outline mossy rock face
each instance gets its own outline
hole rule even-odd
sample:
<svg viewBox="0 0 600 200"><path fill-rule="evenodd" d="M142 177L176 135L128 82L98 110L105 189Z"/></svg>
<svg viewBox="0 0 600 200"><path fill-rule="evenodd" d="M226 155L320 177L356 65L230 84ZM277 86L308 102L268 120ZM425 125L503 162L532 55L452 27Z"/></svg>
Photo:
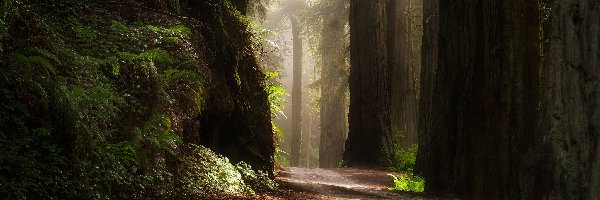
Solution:
<svg viewBox="0 0 600 200"><path fill-rule="evenodd" d="M272 175L274 146L267 95L264 88L264 74L257 63L249 33L239 13L225 1L197 2L187 5L175 0L163 5L153 1L35 0L7 0L0 3L3 15L0 19L0 143L0 197L33 197L126 198L167 197L175 195L168 188L177 186L176 178L181 171L190 167L185 160L191 156L189 152L181 149L188 144L202 144L236 162L244 161L256 169L263 170Z"/></svg>

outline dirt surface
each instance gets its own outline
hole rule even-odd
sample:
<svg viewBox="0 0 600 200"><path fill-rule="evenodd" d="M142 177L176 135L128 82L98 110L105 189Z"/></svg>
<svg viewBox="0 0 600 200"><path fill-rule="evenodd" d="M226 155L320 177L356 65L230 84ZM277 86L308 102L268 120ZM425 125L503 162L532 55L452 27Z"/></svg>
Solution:
<svg viewBox="0 0 600 200"><path fill-rule="evenodd" d="M259 199L323 199L327 200L332 199L447 199L447 198L432 196L416 193L400 193L387 190L392 184L392 178L384 170L347 168L321 169L291 168L279 170L279 175L276 180L280 185L280 189L276 191L265 194L260 194L254 198Z"/></svg>

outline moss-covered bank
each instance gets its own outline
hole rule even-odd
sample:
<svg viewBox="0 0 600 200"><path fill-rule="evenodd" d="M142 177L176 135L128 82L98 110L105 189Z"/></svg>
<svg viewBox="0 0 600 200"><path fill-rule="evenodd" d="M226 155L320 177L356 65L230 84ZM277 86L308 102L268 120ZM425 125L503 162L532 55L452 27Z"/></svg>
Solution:
<svg viewBox="0 0 600 200"><path fill-rule="evenodd" d="M242 161L272 175L274 146L267 95L264 89L264 75L255 58L255 47L241 13L227 1L218 0L202 1L122 1L79 0L4 0L0 5L0 197L21 198L159 198L163 199L205 197L212 194L245 192L271 185L264 174L250 172L247 164L233 165L228 160L199 145L204 145L228 157L235 163Z"/></svg>

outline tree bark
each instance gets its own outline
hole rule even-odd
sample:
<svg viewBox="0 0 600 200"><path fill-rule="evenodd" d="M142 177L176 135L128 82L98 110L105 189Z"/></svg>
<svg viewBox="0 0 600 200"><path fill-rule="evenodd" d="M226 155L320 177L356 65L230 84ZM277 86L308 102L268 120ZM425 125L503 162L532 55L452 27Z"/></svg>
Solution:
<svg viewBox="0 0 600 200"><path fill-rule="evenodd" d="M449 146L449 134L445 126L447 120L449 119L444 116L448 113L447 105L443 105L449 97L445 90L441 90L441 93L434 93L440 90L435 87L435 80L445 74L437 73L439 54L438 48L440 42L438 38L440 34L440 6L446 6L438 0L423 0L423 34L421 75L419 113L419 137L418 135L419 149L415 169L416 173L422 175L426 180L426 190L434 192L444 192L448 190L453 178L452 167L450 164L454 159L454 152Z"/></svg>
<svg viewBox="0 0 600 200"><path fill-rule="evenodd" d="M351 0L350 13L350 54L351 71L349 81L350 96L349 121L349 131L344 158L349 166L366 165L385 165L390 164L393 145L390 125L389 94L389 73L387 25L387 0Z"/></svg>
<svg viewBox="0 0 600 200"><path fill-rule="evenodd" d="M549 22L545 24L549 40L545 57L541 121L537 137L538 146L530 151L532 155L538 154L539 158L534 166L539 169L531 172L536 174L535 180L524 183L524 188L537 185L538 189L528 194L532 198L557 199L594 199L600 196L600 53L600 2L591 0L566 0L553 2Z"/></svg>
<svg viewBox="0 0 600 200"><path fill-rule="evenodd" d="M291 119L292 123L291 155L291 166L300 166L301 151L302 141L302 125L301 121L302 101L301 91L302 85L302 59L303 53L302 51L303 47L302 38L300 37L301 31L298 23L294 16L291 20L293 39L293 77L292 100L292 115Z"/></svg>
<svg viewBox="0 0 600 200"><path fill-rule="evenodd" d="M537 110L530 107L539 101L536 91L539 86L539 77L534 75L539 69L539 22L537 1L510 2L497 0L486 1L478 0L444 1L425 1L424 14L425 33L423 51L422 95L420 133L417 171L427 179L426 190L436 192L453 192L465 199L508 199L519 198L521 191L519 187L522 155L532 143L537 117Z"/></svg>
<svg viewBox="0 0 600 200"><path fill-rule="evenodd" d="M344 27L346 23L344 15L345 4L345 0L338 0L323 17L323 25L321 45L322 66L321 79L321 96L320 109L321 131L319 151L319 161L320 167L327 168L332 168L337 167L342 160L344 151L345 132L346 96L345 97L346 85L341 81L345 80L345 52Z"/></svg>
<svg viewBox="0 0 600 200"><path fill-rule="evenodd" d="M540 58L541 35L540 22L540 2L536 0L506 2L497 0L488 1L476 0L446 1L434 0L425 2L425 17L426 31L423 54L422 99L418 163L417 170L427 180L426 191L451 191L466 199L592 199L600 195L600 158L598 137L600 130L600 10L598 1L573 0L550 2L550 19L544 26L548 40L544 59Z"/></svg>

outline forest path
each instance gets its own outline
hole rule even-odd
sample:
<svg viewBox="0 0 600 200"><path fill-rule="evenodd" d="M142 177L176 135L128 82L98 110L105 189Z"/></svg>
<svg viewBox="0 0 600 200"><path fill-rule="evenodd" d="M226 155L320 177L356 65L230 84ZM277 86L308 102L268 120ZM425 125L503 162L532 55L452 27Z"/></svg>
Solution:
<svg viewBox="0 0 600 200"><path fill-rule="evenodd" d="M323 199L327 200L332 199L441 199L439 198L413 193L399 193L386 190L391 186L393 182L387 171L370 169L344 168L320 169L297 168L292 167L280 170L279 175L276 180L280 185L280 190L274 195L261 196L260 199Z"/></svg>

